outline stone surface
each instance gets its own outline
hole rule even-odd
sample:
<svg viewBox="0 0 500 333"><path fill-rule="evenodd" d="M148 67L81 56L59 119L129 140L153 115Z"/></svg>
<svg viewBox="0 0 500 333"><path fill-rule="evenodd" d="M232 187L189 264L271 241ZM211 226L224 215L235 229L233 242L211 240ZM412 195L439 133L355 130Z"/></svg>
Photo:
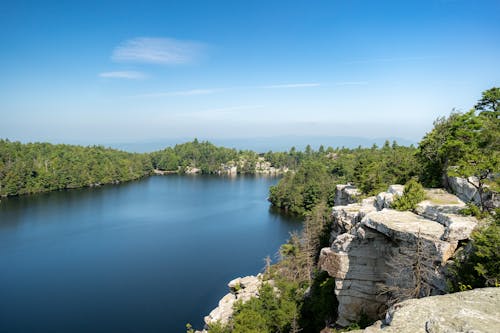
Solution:
<svg viewBox="0 0 500 333"><path fill-rule="evenodd" d="M431 220L425 219L425 218L408 211L399 211L387 209L383 209L382 211L374 212L369 214L362 219L362 224L383 234L394 240L407 241L414 241L418 236L432 240L439 240L444 233L444 226Z"/></svg>
<svg viewBox="0 0 500 333"><path fill-rule="evenodd" d="M462 201L467 202L473 202L479 205L480 201L480 197L478 192L474 185L470 184L473 183L477 184L477 180L473 177L469 177L468 179L464 178L456 177L448 177L448 183L451 189Z"/></svg>
<svg viewBox="0 0 500 333"><path fill-rule="evenodd" d="M390 185L387 192L393 194L393 195L402 196L404 191L404 185L396 184L394 185Z"/></svg>
<svg viewBox="0 0 500 333"><path fill-rule="evenodd" d="M500 288L484 288L451 294L408 300L398 304L390 309L384 322L378 322L364 330L358 330L353 332L377 333L419 333L458 332L495 333L500 331Z"/></svg>
<svg viewBox="0 0 500 333"><path fill-rule="evenodd" d="M357 198L360 194L359 190L354 186L350 184L344 184L342 185L337 185L336 188L336 194L334 200L335 205L338 206L350 204L357 202Z"/></svg>
<svg viewBox="0 0 500 333"><path fill-rule="evenodd" d="M256 276L239 277L230 281L228 285L230 292L223 297L219 302L217 307L211 311L209 315L204 318L206 329L212 324L218 322L226 324L233 315L233 306L236 301L240 300L244 303L253 297L258 297L258 290L262 283L262 275L260 274Z"/></svg>
<svg viewBox="0 0 500 333"><path fill-rule="evenodd" d="M385 208L390 208L394 200L398 197L402 196L403 194L404 189L404 185L394 184L396 185L390 185L387 191L388 192L382 192L378 194L375 198L375 205L378 210L381 210Z"/></svg>
<svg viewBox="0 0 500 333"><path fill-rule="evenodd" d="M415 210L418 215L439 223L445 227L445 232L442 237L443 240L451 241L455 241L467 239L477 224L476 218L459 215L459 212L466 207L465 203L458 198L456 196L439 189L433 189L431 190L426 190L426 200L419 203Z"/></svg>
<svg viewBox="0 0 500 333"><path fill-rule="evenodd" d="M466 178L454 177L448 177L448 183L452 191L462 200L467 203L472 202L477 205L481 205L481 199L479 193L474 185L477 186L478 182L477 178L473 177ZM493 191L485 185L486 190L482 192L483 205L489 209L493 209L500 208L500 197L499 193ZM496 173L497 174L491 174L489 178L491 180L500 177L500 174Z"/></svg>

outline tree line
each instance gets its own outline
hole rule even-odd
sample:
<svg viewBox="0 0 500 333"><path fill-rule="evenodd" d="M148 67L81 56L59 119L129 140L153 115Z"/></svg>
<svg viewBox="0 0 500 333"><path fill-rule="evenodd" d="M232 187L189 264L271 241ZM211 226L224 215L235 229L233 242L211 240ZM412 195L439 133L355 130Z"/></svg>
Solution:
<svg viewBox="0 0 500 333"><path fill-rule="evenodd" d="M151 173L152 169L151 158L146 154L135 154L98 146L85 147L72 145L59 144L55 145L47 143L32 143L24 144L7 140L0 140L0 196L9 196L45 192L54 190L75 188L128 181L140 178Z"/></svg>
<svg viewBox="0 0 500 333"><path fill-rule="evenodd" d="M180 144L150 153L141 154L126 152L101 146L92 146L86 147L74 145L42 143L23 143L0 139L0 196L10 196L37 193L63 189L68 189L116 183L133 180L152 174L155 169L183 174L194 168L203 174L216 174L224 171L226 167L237 167L238 173L245 174L254 174L260 163L267 163L270 167L295 170L306 155L294 149L289 152L274 152L270 151L264 154L259 154L250 150L239 150L217 146L207 141L199 142L196 138L191 142Z"/></svg>

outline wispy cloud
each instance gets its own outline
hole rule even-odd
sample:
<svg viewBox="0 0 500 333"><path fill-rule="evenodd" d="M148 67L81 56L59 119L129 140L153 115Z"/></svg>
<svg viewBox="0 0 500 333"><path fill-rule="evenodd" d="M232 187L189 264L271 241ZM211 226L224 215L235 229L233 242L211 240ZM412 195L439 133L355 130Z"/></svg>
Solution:
<svg viewBox="0 0 500 333"><path fill-rule="evenodd" d="M106 78L129 79L144 79L148 77L145 73L136 71L113 71L111 72L102 72L98 74L99 77Z"/></svg>
<svg viewBox="0 0 500 333"><path fill-rule="evenodd" d="M132 96L135 97L153 97L174 96L184 96L205 95L212 94L224 91L224 89L190 89L192 90L176 91L170 91L153 93L149 93Z"/></svg>
<svg viewBox="0 0 500 333"><path fill-rule="evenodd" d="M293 88L312 87L316 87L322 85L319 83L291 83L287 84L283 84L271 85L263 86L260 88L271 89L289 88Z"/></svg>
<svg viewBox="0 0 500 333"><path fill-rule="evenodd" d="M204 44L197 42L180 40L169 38L137 37L126 41L115 48L112 55L112 60L118 62L129 62L159 64L170 65L186 64L196 61L204 48Z"/></svg>
<svg viewBox="0 0 500 333"><path fill-rule="evenodd" d="M368 82L366 81L348 81L344 82L336 82L335 85L340 86L358 85L368 85Z"/></svg>

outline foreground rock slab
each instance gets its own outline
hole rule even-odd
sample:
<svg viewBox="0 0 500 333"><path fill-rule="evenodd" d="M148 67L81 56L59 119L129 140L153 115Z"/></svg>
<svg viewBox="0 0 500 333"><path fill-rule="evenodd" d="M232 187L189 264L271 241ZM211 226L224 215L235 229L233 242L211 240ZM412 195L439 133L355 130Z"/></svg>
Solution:
<svg viewBox="0 0 500 333"><path fill-rule="evenodd" d="M450 294L408 300L395 305L389 310L385 322L380 321L364 330L359 330L354 332L374 333L378 332L389 333L395 332L410 333L427 332L425 333L452 332L490 333L500 332L500 288L485 288Z"/></svg>

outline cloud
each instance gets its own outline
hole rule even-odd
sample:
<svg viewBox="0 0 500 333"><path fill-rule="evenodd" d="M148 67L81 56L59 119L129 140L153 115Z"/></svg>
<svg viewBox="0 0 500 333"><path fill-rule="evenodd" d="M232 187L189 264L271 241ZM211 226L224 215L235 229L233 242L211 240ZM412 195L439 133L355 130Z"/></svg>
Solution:
<svg viewBox="0 0 500 333"><path fill-rule="evenodd" d="M263 86L260 88L270 89L289 88L293 88L312 87L316 87L322 85L319 83L293 83L289 84L283 84L273 85Z"/></svg>
<svg viewBox="0 0 500 333"><path fill-rule="evenodd" d="M190 41L185 41L168 38L139 37L125 41L115 48L112 55L112 60L118 62L125 62L144 63L170 65L175 65L192 63L198 59L204 47L202 43Z"/></svg>
<svg viewBox="0 0 500 333"><path fill-rule="evenodd" d="M153 97L174 96L184 96L205 95L212 94L220 92L224 90L225 89L191 89L191 90L163 92L153 93L142 94L134 96L135 97Z"/></svg>
<svg viewBox="0 0 500 333"><path fill-rule="evenodd" d="M113 71L111 72L103 72L98 74L99 77L106 78L131 79L143 79L147 78L147 75L141 72L135 71Z"/></svg>

